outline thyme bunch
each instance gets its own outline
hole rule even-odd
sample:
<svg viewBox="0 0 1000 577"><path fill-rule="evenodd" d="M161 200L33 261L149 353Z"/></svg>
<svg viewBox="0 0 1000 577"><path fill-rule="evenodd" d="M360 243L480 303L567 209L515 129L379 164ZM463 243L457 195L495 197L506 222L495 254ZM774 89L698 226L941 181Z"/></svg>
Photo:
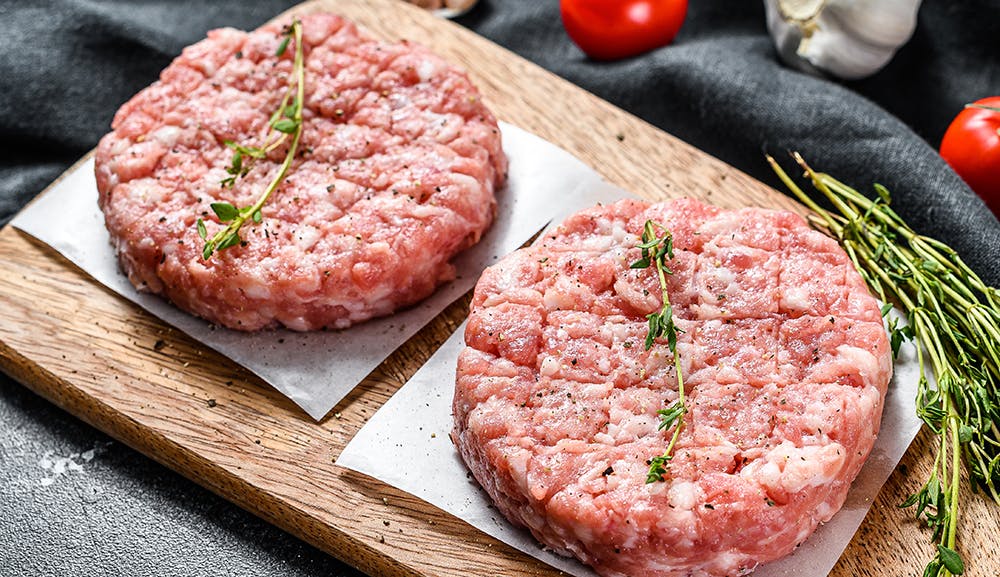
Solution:
<svg viewBox="0 0 1000 577"><path fill-rule="evenodd" d="M641 249L641 258L630 265L631 269L644 269L652 266L656 269L662 296L662 305L660 310L647 315L648 329L645 341L645 351L653 348L656 339L666 337L669 349L674 357L675 370L678 382L678 399L665 409L657 411L660 421L657 430L668 430L674 426L674 432L664 454L650 459L646 482L650 483L663 481L673 457L673 451L684 425L683 416L686 412L684 386L681 371L680 357L676 350L678 329L675 324L666 284L666 276L673 274L666 261L673 259L673 236L664 226L647 219L644 225L641 242L637 247ZM657 228L662 233L658 237Z"/></svg>
<svg viewBox="0 0 1000 577"><path fill-rule="evenodd" d="M234 151L230 164L225 171L230 175L219 182L222 188L233 188L238 180L246 176L257 162L291 139L285 158L277 174L263 191L254 204L239 208L228 202L215 202L210 205L220 222L228 225L209 238L204 221L200 218L196 221L197 232L205 242L202 254L203 259L208 260L215 252L243 243L239 231L249 218L256 223L263 222L262 208L287 175L295 155L302 134L303 122L302 108L304 97L304 56L302 42L302 24L297 19L282 32L283 39L275 52L279 59L286 52L291 40L296 41L292 73L289 75L288 86L278 108L272 113L260 146L243 145L227 140L224 145Z"/></svg>
<svg viewBox="0 0 1000 577"><path fill-rule="evenodd" d="M916 402L918 416L939 438L933 472L919 491L908 497L900 507L915 507L915 514L931 527L937 551L922 573L926 577L940 577L963 574L965 565L956 550L961 472L963 461L973 492L984 491L995 503L1000 504L1000 338L1000 292L984 283L947 244L915 233L891 207L889 190L876 183L874 201L827 174L814 172L796 152L793 156L813 185L835 208L835 212L824 209L803 192L788 176L771 156L767 157L773 169L794 195L816 213L810 219L837 239L871 289L884 301L897 303L908 318L908 327L889 322L890 340L895 354L903 339L915 339L920 372ZM937 380L932 386L924 371L925 357ZM891 304L882 309L886 315Z"/></svg>

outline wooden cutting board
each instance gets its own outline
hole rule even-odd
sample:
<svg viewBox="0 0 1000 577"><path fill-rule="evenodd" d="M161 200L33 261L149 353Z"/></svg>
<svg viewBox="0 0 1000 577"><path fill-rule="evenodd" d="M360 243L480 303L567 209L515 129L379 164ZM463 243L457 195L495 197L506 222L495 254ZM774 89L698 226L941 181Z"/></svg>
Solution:
<svg viewBox="0 0 1000 577"><path fill-rule="evenodd" d="M557 575L556 571L475 530L463 522L393 488L332 464L353 434L411 376L467 314L467 299L455 304L390 357L318 424L257 378L102 287L50 249L8 226L0 232L0 368L28 387L82 419L255 514L364 571L378 575ZM746 175L460 27L395 0L321 0L298 6L295 13L326 9L347 16L385 40L409 39L429 46L450 61L467 68L493 110L502 119L531 131L577 155L614 183L650 199L689 195L726 207L755 205L802 210L795 203ZM887 484L832 575L918 575L932 552L928 533L895 506L920 485L932 466L931 437L923 432ZM967 505L960 529L969 576L994 577L1000 572L1000 555L994 547L1000 514L983 499L964 490L962 498Z"/></svg>

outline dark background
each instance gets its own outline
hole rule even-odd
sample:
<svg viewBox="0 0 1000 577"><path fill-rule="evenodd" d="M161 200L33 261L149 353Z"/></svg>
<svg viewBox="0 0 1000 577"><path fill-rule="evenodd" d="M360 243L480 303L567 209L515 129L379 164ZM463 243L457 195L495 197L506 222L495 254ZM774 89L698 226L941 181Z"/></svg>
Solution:
<svg viewBox="0 0 1000 577"><path fill-rule="evenodd" d="M685 25L673 46L630 60L604 64L588 61L562 32L557 1L482 0L460 23L780 189L780 185L763 162L762 151L778 154L793 148L804 153L815 166L861 188L877 180L894 191L896 208L919 230L951 243L994 286L1000 284L1000 224L934 152L945 129L964 103L1000 93L1000 1L924 2L915 36L883 71L864 81L844 84L805 76L779 65L765 28L762 2L693 1ZM344 565L261 521L71 417L0 374L0 575L354 575ZM287 1L192 0L129 2L82 0L7 2L0 3L0 225L73 162L93 147L108 129L114 110L152 80L182 49L216 26L255 27L292 4Z"/></svg>

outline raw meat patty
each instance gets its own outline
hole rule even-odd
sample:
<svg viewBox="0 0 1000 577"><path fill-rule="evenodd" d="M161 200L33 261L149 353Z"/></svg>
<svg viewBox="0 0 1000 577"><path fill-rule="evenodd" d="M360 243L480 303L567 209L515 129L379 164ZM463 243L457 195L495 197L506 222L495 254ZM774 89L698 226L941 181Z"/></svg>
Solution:
<svg viewBox="0 0 1000 577"><path fill-rule="evenodd" d="M282 24L272 24L250 33L229 29L211 31L207 39L185 49L156 82L126 103L115 116L112 132L102 139L95 154L100 206L122 267L137 289L162 294L182 308L218 324L245 331L282 326L295 330L341 328L417 302L455 274L449 260L459 251L477 242L496 211L494 193L502 184L507 166L496 122L467 76L424 48L408 44L384 44L367 38L351 23L329 13L302 16L306 71L304 122L299 152L285 181L264 207L262 224L246 223L241 232L245 245L223 250L204 261L195 220L205 218L209 237L222 227L208 205L222 200L249 207L277 173L288 146L276 150L229 190L220 186L233 155L224 140L259 146L271 115L281 100L293 67L294 40L281 57L274 56L282 38Z"/></svg>
<svg viewBox="0 0 1000 577"><path fill-rule="evenodd" d="M559 552L576 556L605 576L734 576L788 553L838 510L875 440L892 363L878 305L838 245L793 214L756 209L725 211L689 199L657 204L628 200L581 211L533 246L514 253L486 271L477 285L458 366L453 438L471 471L509 520L528 528L540 541ZM678 397L673 358L664 341L645 352L646 315L661 308L660 291L655 269L628 269L641 255L635 247L647 218L663 224L674 234L676 250L668 289L680 333L678 345L689 409L666 481L647 484L648 460L663 453L673 431L658 431L658 412Z"/></svg>

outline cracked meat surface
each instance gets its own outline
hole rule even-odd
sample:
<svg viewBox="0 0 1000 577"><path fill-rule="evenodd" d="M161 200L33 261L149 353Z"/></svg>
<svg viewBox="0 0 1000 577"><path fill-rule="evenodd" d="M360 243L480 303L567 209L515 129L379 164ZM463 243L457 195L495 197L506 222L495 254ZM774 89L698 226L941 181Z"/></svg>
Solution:
<svg viewBox="0 0 1000 577"><path fill-rule="evenodd" d="M836 242L811 229L796 214L755 209L728 211L685 199L659 204L630 200L583 210L528 248L513 253L484 273L476 288L457 372L453 438L468 466L504 514L558 552L575 555L603 575L728 576L747 574L760 564L787 554L840 508L875 439L892 365L878 304ZM666 482L646 484L648 460L663 453L673 431L659 431L657 412L678 399L673 357L663 341L645 351L646 315L659 310L661 293L654 269L629 269L639 257L638 237L647 218L663 224L674 234L675 256L669 263L668 290L680 332L678 346L689 408Z"/></svg>
<svg viewBox="0 0 1000 577"><path fill-rule="evenodd" d="M295 330L341 328L422 300L455 274L449 260L461 250L477 242L496 211L494 193L502 184L507 166L496 121L465 74L418 45L380 43L366 37L351 23L329 13L302 16L306 72L303 134L297 155L286 179L264 207L262 224L246 223L240 233L247 244L220 251L207 262L200 257L204 242L197 236L196 219L204 217L210 236L222 228L208 205L222 201L249 207L273 178L287 154L287 144L269 154L230 190L220 187L233 154L224 141L260 145L269 118L283 97L294 60L294 40L282 57L275 56L283 25L272 24L250 33L229 29L211 31L207 39L185 49L154 84L140 92L116 113L112 131L101 140L95 156L100 206L122 267L137 289L164 295L180 307L213 322L243 331L283 326Z"/></svg>

